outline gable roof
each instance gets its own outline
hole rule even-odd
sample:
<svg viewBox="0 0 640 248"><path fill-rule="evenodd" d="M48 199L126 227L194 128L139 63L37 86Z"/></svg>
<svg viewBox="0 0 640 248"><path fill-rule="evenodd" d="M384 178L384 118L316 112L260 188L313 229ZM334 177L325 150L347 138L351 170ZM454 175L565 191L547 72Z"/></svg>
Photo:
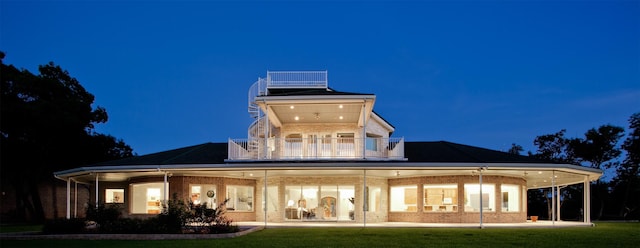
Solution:
<svg viewBox="0 0 640 248"><path fill-rule="evenodd" d="M504 152L477 147L443 141L438 141L434 142L405 142L405 157L409 160L405 161L389 161L389 163L417 162L432 163L544 163L553 163L553 162L541 160L526 156L511 154ZM228 143L205 143L203 144L186 147L155 153L99 163L90 166L149 165L206 164L224 164L228 154ZM330 163L333 161L329 160L324 162ZM243 163L241 161L235 162L233 163Z"/></svg>

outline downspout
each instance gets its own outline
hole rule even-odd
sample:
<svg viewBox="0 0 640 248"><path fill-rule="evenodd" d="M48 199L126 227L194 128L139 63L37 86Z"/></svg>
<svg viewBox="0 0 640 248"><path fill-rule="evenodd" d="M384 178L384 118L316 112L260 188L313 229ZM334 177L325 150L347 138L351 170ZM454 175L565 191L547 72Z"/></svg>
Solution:
<svg viewBox="0 0 640 248"><path fill-rule="evenodd" d="M265 229L267 226L267 216L268 210L267 212L268 205L268 201L267 178L267 171L265 168L264 175L264 199L264 225Z"/></svg>

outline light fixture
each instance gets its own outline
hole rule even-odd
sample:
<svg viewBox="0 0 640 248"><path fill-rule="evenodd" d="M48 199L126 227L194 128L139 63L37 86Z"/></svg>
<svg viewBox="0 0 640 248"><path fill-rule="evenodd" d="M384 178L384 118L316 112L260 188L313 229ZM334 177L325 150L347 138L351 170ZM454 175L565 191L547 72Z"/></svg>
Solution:
<svg viewBox="0 0 640 248"><path fill-rule="evenodd" d="M300 117L296 116L293 118L297 121L300 119L298 118Z"/></svg>
<svg viewBox="0 0 640 248"><path fill-rule="evenodd" d="M339 116L339 119L342 120L343 118L343 116Z"/></svg>
<svg viewBox="0 0 640 248"><path fill-rule="evenodd" d="M340 103L339 108L342 109L343 107L342 103L341 105Z"/></svg>
<svg viewBox="0 0 640 248"><path fill-rule="evenodd" d="M538 171L538 174L542 174L542 172L540 171Z"/></svg>
<svg viewBox="0 0 640 248"><path fill-rule="evenodd" d="M319 113L314 113L314 116L316 120L319 120L320 116L319 118Z"/></svg>
<svg viewBox="0 0 640 248"><path fill-rule="evenodd" d="M290 107L290 109L294 109L295 108L292 104Z"/></svg>
<svg viewBox="0 0 640 248"><path fill-rule="evenodd" d="M400 175L399 171L396 171L396 176L399 176Z"/></svg>

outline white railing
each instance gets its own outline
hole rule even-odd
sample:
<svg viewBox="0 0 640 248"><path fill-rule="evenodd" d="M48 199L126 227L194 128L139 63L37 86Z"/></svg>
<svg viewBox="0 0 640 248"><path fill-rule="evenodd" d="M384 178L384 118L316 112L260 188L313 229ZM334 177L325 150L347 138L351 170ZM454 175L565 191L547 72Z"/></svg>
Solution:
<svg viewBox="0 0 640 248"><path fill-rule="evenodd" d="M266 139L261 138L259 139L229 139L228 152L228 160L307 160L330 159L370 159L393 160L404 160L404 138L369 138L365 139L345 138L272 138Z"/></svg>
<svg viewBox="0 0 640 248"><path fill-rule="evenodd" d="M270 88L327 88L328 84L328 80L327 71L267 71L267 87Z"/></svg>

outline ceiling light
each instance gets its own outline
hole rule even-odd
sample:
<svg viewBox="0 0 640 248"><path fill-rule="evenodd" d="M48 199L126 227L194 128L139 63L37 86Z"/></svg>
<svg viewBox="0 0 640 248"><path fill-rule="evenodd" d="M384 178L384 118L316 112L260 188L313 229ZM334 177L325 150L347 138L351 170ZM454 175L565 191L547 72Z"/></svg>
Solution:
<svg viewBox="0 0 640 248"><path fill-rule="evenodd" d="M342 120L343 118L343 116L339 116L339 119Z"/></svg>
<svg viewBox="0 0 640 248"><path fill-rule="evenodd" d="M342 109L343 107L342 103L341 105L340 103L339 108Z"/></svg>
<svg viewBox="0 0 640 248"><path fill-rule="evenodd" d="M292 104L290 107L290 109L294 109L295 108Z"/></svg>
<svg viewBox="0 0 640 248"><path fill-rule="evenodd" d="M297 121L300 119L298 118L300 117L296 116L293 118Z"/></svg>
<svg viewBox="0 0 640 248"><path fill-rule="evenodd" d="M540 172L539 170L538 174L542 174L541 170Z"/></svg>

